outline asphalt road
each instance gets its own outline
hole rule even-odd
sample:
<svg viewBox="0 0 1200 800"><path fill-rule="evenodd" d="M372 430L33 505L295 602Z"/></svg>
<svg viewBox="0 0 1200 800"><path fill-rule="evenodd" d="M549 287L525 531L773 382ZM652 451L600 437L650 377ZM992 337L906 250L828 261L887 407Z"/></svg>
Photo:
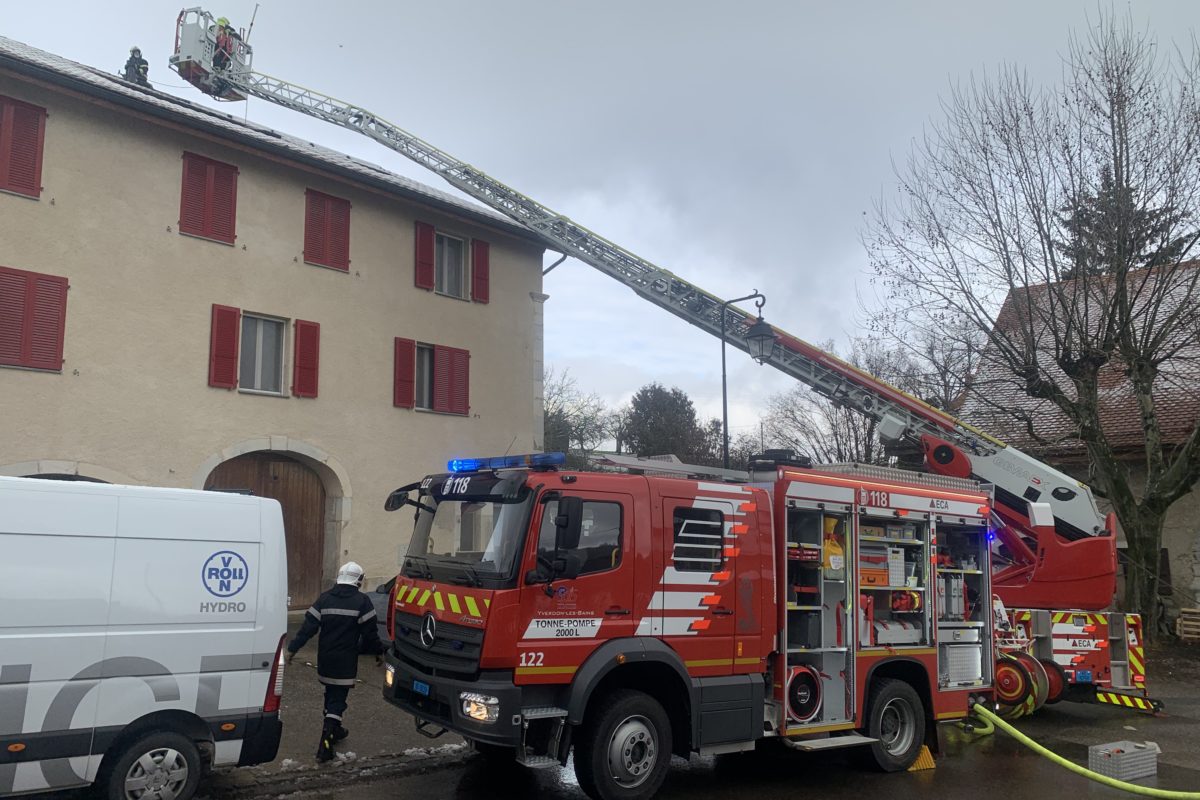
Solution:
<svg viewBox="0 0 1200 800"><path fill-rule="evenodd" d="M725 798L790 797L855 798L882 796L890 800L937 797L1022 798L1080 798L1131 797L1074 775L1031 752L1001 733L986 737L968 737L952 726L943 726L943 751L934 770L887 775L861 771L843 750L822 754L801 753L775 747L751 754L711 758L676 759L660 797L664 800L721 800ZM1019 727L1052 750L1078 763L1087 764L1087 745L1126 739L1157 741L1163 749L1157 779L1138 781L1144 785L1177 790L1200 790L1200 692L1191 673L1162 677L1155 683L1156 695L1167 703L1169 716L1152 717L1102 706L1065 703L1045 708L1032 718L1021 721ZM303 785L271 784L273 795L295 792L292 797L346 800L393 800L397 797L525 800L531 797L571 800L584 799L569 768L531 772L508 763L498 764L478 756L464 755L431 768L384 774L370 761L358 769L345 763L336 783L328 788L306 790Z"/></svg>

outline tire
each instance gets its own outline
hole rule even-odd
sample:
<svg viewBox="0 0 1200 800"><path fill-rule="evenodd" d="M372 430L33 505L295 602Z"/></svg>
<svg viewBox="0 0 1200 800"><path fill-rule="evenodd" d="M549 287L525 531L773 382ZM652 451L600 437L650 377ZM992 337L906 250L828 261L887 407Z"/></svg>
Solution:
<svg viewBox="0 0 1200 800"><path fill-rule="evenodd" d="M623 689L615 691L599 700L594 709L589 709L584 724L576 736L574 748L575 773L581 789L594 800L647 800L655 795L666 778L673 748L672 730L669 719L660 704L646 693Z"/></svg>
<svg viewBox="0 0 1200 800"><path fill-rule="evenodd" d="M859 749L861 759L868 767L884 772L895 772L905 770L917 759L924 743L926 719L925 710L918 694L907 682L881 677L873 683L867 705L866 736L879 740Z"/></svg>
<svg viewBox="0 0 1200 800"><path fill-rule="evenodd" d="M145 734L122 748L107 754L98 785L106 800L190 800L196 792L201 776L202 765L198 748L192 740L178 733L164 731Z"/></svg>

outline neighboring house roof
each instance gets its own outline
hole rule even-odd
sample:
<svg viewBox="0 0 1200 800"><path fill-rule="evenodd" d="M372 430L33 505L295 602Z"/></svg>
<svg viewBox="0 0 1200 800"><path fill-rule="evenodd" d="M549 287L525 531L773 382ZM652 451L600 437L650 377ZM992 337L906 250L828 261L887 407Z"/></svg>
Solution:
<svg viewBox="0 0 1200 800"><path fill-rule="evenodd" d="M497 212L389 171L382 167L182 99L154 89L141 87L99 70L5 37L0 36L0 68L47 81L137 111L329 171L395 195L454 213L467 215L490 226L544 245L532 232Z"/></svg>
<svg viewBox="0 0 1200 800"><path fill-rule="evenodd" d="M1066 461L1086 457L1086 451L1073 423L1051 401L1030 397L1024 386L989 344L959 411L959 416L984 431L1034 455ZM1194 329L1171 358L1161 365L1153 396L1165 446L1169 447L1185 440L1200 420L1200 334ZM1050 372L1059 388L1073 386L1054 360L1055 337L1049 334L1048 318L1053 317L1062 330L1065 323L1047 311L1053 306L1053 291L1068 284L1064 283L1023 287L1010 291L996 319L996 328L1017 335L1023 320L1032 323L1040 364ZM1102 367L1099 376L1099 397L1101 424L1112 447L1119 453L1142 454L1145 442L1138 402L1121 363L1111 362ZM1156 285L1158 274L1147 271L1143 296L1162 294L1158 301L1143 303L1142 312L1155 306L1160 317L1178 311L1193 314L1200 298L1193 281L1200 260L1179 265L1170 284ZM1058 292L1058 297L1077 297L1089 292ZM1200 325L1200 317L1190 325Z"/></svg>

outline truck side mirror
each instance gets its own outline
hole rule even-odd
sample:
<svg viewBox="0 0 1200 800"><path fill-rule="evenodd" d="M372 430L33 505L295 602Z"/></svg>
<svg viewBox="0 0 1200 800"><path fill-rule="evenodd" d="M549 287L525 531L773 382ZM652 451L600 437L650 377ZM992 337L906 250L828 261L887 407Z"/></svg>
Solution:
<svg viewBox="0 0 1200 800"><path fill-rule="evenodd" d="M408 492L398 489L390 493L385 503L385 511L392 512L404 506L408 496Z"/></svg>
<svg viewBox="0 0 1200 800"><path fill-rule="evenodd" d="M556 531L556 550L559 554L577 549L579 545L581 534L583 511L583 504L581 498L568 496L559 498L558 503L558 513L555 519Z"/></svg>

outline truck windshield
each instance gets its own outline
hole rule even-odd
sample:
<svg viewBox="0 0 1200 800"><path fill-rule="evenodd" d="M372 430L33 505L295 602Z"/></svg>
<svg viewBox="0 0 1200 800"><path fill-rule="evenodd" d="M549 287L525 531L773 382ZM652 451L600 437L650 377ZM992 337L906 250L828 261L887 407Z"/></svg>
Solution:
<svg viewBox="0 0 1200 800"><path fill-rule="evenodd" d="M516 568L528 523L533 491L525 485L526 472L502 474L438 475L425 479L419 493L416 524L404 563L404 573L410 576L471 585L499 587L515 580Z"/></svg>

